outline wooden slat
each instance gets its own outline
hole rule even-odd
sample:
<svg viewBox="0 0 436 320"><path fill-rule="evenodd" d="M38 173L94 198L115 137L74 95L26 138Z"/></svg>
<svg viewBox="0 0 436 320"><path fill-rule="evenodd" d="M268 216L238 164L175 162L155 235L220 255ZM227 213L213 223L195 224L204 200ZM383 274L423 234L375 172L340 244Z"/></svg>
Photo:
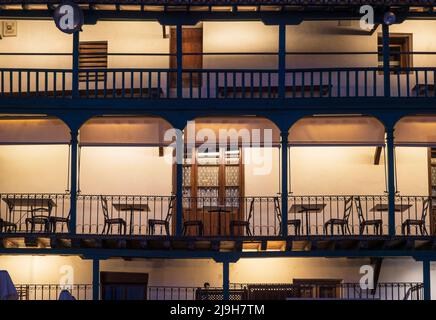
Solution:
<svg viewBox="0 0 436 320"><path fill-rule="evenodd" d="M85 42L80 42L79 47L79 69L106 69L108 64L108 59L107 54L108 46L107 41L89 41ZM82 82L90 81L88 82L101 81L105 81L105 73L100 73L96 74L91 72L88 75L82 71L79 75L79 81Z"/></svg>

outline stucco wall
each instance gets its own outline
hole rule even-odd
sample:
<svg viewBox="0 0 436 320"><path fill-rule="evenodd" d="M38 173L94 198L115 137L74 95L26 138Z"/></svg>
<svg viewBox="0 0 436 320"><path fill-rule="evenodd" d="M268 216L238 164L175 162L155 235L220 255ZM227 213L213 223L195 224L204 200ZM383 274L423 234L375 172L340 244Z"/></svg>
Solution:
<svg viewBox="0 0 436 320"><path fill-rule="evenodd" d="M362 275L359 272L361 266L370 264L369 259L325 258L259 258L255 259L241 259L236 263L230 265L230 283L291 283L293 279L321 279L326 278L343 280L343 282L358 283ZM100 261L100 271L125 272L136 272L149 273L149 286L202 287L204 282L208 282L213 286L222 286L222 266L212 260L204 259L196 259L164 260L160 259L125 261L121 259L110 259ZM0 270L8 270L15 284L54 284L65 283L67 273L73 271L74 284L87 284L92 283L92 262L78 257L44 256L0 256ZM379 282L422 282L422 264L410 258L393 258L384 259ZM431 267L432 279L432 290L433 298L436 294L436 267L433 263Z"/></svg>

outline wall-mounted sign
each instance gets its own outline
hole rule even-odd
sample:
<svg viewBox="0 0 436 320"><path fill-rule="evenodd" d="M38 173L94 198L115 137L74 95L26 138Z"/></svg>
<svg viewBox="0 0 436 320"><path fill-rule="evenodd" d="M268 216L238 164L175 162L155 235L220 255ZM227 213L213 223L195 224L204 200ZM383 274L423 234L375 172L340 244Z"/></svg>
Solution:
<svg viewBox="0 0 436 320"><path fill-rule="evenodd" d="M73 3L66 2L59 5L54 11L53 17L56 25L58 29L65 33L70 34L75 32L80 31L84 21L83 12L81 8L77 4Z"/></svg>
<svg viewBox="0 0 436 320"><path fill-rule="evenodd" d="M2 36L5 37L16 37L17 35L17 22L15 21L3 21L2 26Z"/></svg>

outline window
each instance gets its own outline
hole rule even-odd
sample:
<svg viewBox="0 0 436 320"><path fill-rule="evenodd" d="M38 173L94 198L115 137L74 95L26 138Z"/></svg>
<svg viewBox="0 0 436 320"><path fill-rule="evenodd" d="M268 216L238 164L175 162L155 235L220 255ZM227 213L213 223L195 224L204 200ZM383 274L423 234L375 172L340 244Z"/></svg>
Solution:
<svg viewBox="0 0 436 320"><path fill-rule="evenodd" d="M340 288L342 281L343 280L337 279L293 279L293 284L300 286L301 298L325 298L336 299L341 297Z"/></svg>
<svg viewBox="0 0 436 320"><path fill-rule="evenodd" d="M79 70L106 69L108 64L108 41L88 41L84 42L79 42ZM97 74L92 72L88 73L84 72L79 72L79 82L96 81L96 76L98 77L97 81L104 81L105 77L105 73L99 73Z"/></svg>
<svg viewBox="0 0 436 320"><path fill-rule="evenodd" d="M412 44L412 34L394 34L390 34L390 41L389 45L390 49L389 65L391 69L391 73L395 74L401 72L405 72L397 70L400 69L411 68L413 65L412 61L414 57L410 54L404 54L413 51ZM380 33L378 36L378 65L381 69L383 66L383 41L382 36Z"/></svg>

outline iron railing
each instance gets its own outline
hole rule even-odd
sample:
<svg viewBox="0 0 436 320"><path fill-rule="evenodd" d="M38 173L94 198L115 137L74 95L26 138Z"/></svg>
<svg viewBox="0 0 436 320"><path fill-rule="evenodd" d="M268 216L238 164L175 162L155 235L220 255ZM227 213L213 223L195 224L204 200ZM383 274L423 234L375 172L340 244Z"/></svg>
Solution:
<svg viewBox="0 0 436 320"><path fill-rule="evenodd" d="M327 299L350 300L423 300L423 284L416 282L401 282L393 283L379 283L373 288L363 288L360 283L321 284L316 283L312 284L249 284L235 283L231 284L231 289L236 290L245 289L247 292L247 300L282 300L305 299Z"/></svg>
<svg viewBox="0 0 436 320"><path fill-rule="evenodd" d="M18 300L58 300L63 290L67 290L76 300L92 300L93 296L92 291L92 284L76 284L70 285L48 284L19 284L15 285L18 295Z"/></svg>
<svg viewBox="0 0 436 320"><path fill-rule="evenodd" d="M288 200L288 235L293 236L319 235L328 236L345 236L349 235L370 236L388 235L388 195L289 195ZM174 236L176 220L176 196L122 195L78 195L76 207L76 231L81 234L106 234L156 236ZM183 235L188 236L220 237L281 236L282 213L280 196L234 197L186 197L182 199L183 210L182 215ZM23 232L32 233L68 233L70 222L70 194L29 194L7 193L0 195L0 232L7 233ZM395 225L396 235L426 236L434 233L430 225L433 203L431 197L423 196L404 196L396 195L395 200Z"/></svg>
<svg viewBox="0 0 436 320"><path fill-rule="evenodd" d="M120 234L143 235L163 235L168 236L173 234L173 229L175 217L175 196L129 195L79 195L77 199L77 232L84 234Z"/></svg>
<svg viewBox="0 0 436 320"><path fill-rule="evenodd" d="M423 284L416 282L399 282L397 283L378 283L374 289L364 288L358 283L346 283L321 285L317 284L298 285L294 284L280 284L230 283L230 300L278 300L301 299L330 299L353 300L423 300ZM108 285L103 291L100 285L100 299L119 300L139 299L156 300L223 300L223 289L219 287L211 287L207 288L190 286L154 286L132 285ZM76 300L93 300L93 284L60 285L52 284L20 284L16 286L19 300L58 300L63 290L67 290Z"/></svg>
<svg viewBox="0 0 436 320"><path fill-rule="evenodd" d="M57 233L68 232L68 226L70 218L70 194L48 193L5 193L0 195L0 232L30 232Z"/></svg>
<svg viewBox="0 0 436 320"><path fill-rule="evenodd" d="M184 235L193 236L267 236L278 236L280 233L280 197L225 197L223 198L211 196L209 197L183 197L183 231Z"/></svg>
<svg viewBox="0 0 436 320"><path fill-rule="evenodd" d="M75 92L78 98L133 98L156 99L181 98L196 99L266 99L285 98L289 99L320 98L381 97L436 97L435 84L436 67L394 68L389 75L390 87L385 89L383 68L371 67L351 67L347 68L298 68L285 70L284 82L279 82L279 71L275 69L217 69L182 69L182 83L177 83L177 69L155 68L117 68L80 70L81 80L76 87L73 87L73 69L36 69L0 68L0 98L25 98L34 97L57 98L72 97Z"/></svg>
<svg viewBox="0 0 436 320"><path fill-rule="evenodd" d="M293 195L288 197L288 234L293 235L388 235L388 195L352 195L330 196L299 196ZM396 196L395 201L396 235L429 235L431 202L429 197L423 196Z"/></svg>

